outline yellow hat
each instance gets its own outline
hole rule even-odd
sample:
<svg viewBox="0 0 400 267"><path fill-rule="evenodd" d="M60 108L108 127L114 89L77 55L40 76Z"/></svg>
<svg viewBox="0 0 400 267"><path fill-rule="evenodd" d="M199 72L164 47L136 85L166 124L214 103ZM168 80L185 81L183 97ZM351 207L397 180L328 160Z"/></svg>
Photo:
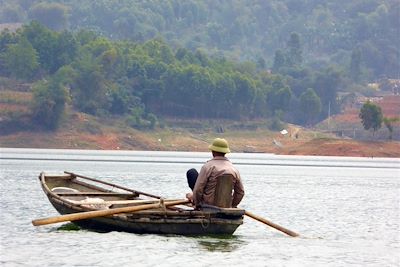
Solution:
<svg viewBox="0 0 400 267"><path fill-rule="evenodd" d="M225 139L221 138L217 138L213 141L212 145L209 145L209 149L212 151L214 151L222 153L230 153L230 149L229 148L228 143Z"/></svg>

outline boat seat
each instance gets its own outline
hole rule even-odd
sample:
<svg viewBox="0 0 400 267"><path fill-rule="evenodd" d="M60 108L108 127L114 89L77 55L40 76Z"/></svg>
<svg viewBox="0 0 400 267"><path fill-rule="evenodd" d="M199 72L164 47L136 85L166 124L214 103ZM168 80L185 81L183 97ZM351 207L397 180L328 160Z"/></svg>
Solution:
<svg viewBox="0 0 400 267"><path fill-rule="evenodd" d="M79 192L59 192L61 193L55 192L57 195L64 196L99 196L112 197L112 196L128 198L136 197L138 195L131 193L126 193L108 192L83 192L77 191Z"/></svg>
<svg viewBox="0 0 400 267"><path fill-rule="evenodd" d="M229 174L224 174L224 175L217 177L217 182L214 201L214 205L218 207L225 208L230 208L232 207L232 203L233 179L234 179L233 175Z"/></svg>
<svg viewBox="0 0 400 267"><path fill-rule="evenodd" d="M92 209L101 210L109 209L111 206L111 204L107 203L106 202L104 199L100 198L86 198L79 201L75 201L68 199L71 201L82 206L87 207Z"/></svg>
<svg viewBox="0 0 400 267"><path fill-rule="evenodd" d="M76 189L68 187L56 187L50 190L53 191L51 192L58 194L56 195L65 196L79 196L83 195L94 196L109 196L128 197L137 196L137 194L132 193L112 192L90 191L88 192L80 191Z"/></svg>
<svg viewBox="0 0 400 267"><path fill-rule="evenodd" d="M138 199L136 200L112 200L108 201L106 200L102 203L113 205L119 205L123 206L130 205L134 205L153 204L158 202L161 200L156 200L148 199L150 200L142 199ZM91 200L94 199L96 198L87 198L84 204L98 204L95 199L92 203ZM83 202L79 201L72 200L73 203L76 204L80 204ZM175 201L180 199L173 199L169 201Z"/></svg>
<svg viewBox="0 0 400 267"><path fill-rule="evenodd" d="M51 190L51 191L58 194L61 193L75 193L79 192L79 190L67 187L56 187Z"/></svg>

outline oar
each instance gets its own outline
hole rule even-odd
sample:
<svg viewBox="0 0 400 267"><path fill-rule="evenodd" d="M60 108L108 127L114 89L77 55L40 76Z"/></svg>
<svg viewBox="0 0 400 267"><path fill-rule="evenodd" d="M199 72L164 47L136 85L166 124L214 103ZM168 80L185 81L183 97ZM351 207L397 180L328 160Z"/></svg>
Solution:
<svg viewBox="0 0 400 267"><path fill-rule="evenodd" d="M274 228L280 231L285 233L290 236L295 237L299 236L299 234L292 231L276 224L266 219L256 215L248 211L245 211L245 215L246 215L269 226Z"/></svg>
<svg viewBox="0 0 400 267"><path fill-rule="evenodd" d="M171 206L189 203L189 200L185 199L174 201L167 201L167 200L163 203L149 204L137 206L132 206L112 209L104 210L100 210L84 212L75 213L52 217L33 220L32 223L35 226L57 223L59 222L72 221L87 219L99 217L107 216L120 213L126 213L148 209L157 208L163 205L166 206Z"/></svg>
<svg viewBox="0 0 400 267"><path fill-rule="evenodd" d="M73 177L78 177L89 180L107 185L125 190L130 192L144 195L155 198L160 199L161 199L161 197L147 193L135 190L134 190L124 187L110 183L96 179L81 175L70 172L65 171L63 172L70 175Z"/></svg>
<svg viewBox="0 0 400 267"><path fill-rule="evenodd" d="M299 234L292 231L276 224L266 219L256 215L250 212L245 210L245 215L263 223L267 225L285 233L289 235L290 236L295 237L299 236ZM223 212L223 211L224 210L219 207L211 205L203 204L202 207L205 208L214 209L218 211Z"/></svg>

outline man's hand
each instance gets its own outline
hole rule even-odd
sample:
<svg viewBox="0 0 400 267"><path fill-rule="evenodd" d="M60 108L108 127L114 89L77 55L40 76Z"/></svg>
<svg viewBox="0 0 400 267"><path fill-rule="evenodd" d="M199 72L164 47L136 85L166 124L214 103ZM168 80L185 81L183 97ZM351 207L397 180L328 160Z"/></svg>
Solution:
<svg viewBox="0 0 400 267"><path fill-rule="evenodd" d="M193 193L187 193L186 196L187 199L193 203Z"/></svg>

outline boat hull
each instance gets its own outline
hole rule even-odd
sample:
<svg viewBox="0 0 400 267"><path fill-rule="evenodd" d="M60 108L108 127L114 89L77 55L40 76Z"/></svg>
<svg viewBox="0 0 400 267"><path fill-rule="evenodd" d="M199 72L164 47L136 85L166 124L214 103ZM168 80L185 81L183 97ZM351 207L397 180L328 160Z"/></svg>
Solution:
<svg viewBox="0 0 400 267"><path fill-rule="evenodd" d="M160 200L156 196L91 178L69 173L62 175L47 175L42 172L39 178L43 189L50 202L61 215L77 213L102 209L109 209L133 205L139 205L145 202L160 203L161 206L148 210L143 210L127 213L121 213L108 216L74 221L74 223L83 228L102 232L119 231L142 234L165 234L188 235L232 235L235 231L243 222L244 210L235 208L220 208L211 206L199 211L186 206L178 206L171 208L162 206ZM102 186L104 184L113 188L118 188L118 191L108 189ZM100 206L96 205L100 199ZM88 203L95 203L92 201L97 201L94 205ZM140 197L142 194L145 198Z"/></svg>
<svg viewBox="0 0 400 267"><path fill-rule="evenodd" d="M232 235L243 222L243 218L230 219L228 224L225 219L217 218L202 218L196 219L184 218L176 219L165 217L164 218L160 217L148 219L146 218L133 218L126 214L122 215L116 215L108 217L100 217L91 219L74 221L74 223L83 228L101 232L120 231L141 234L164 234L187 235ZM55 209L62 215L67 214L76 213L77 211L62 205L52 202Z"/></svg>

